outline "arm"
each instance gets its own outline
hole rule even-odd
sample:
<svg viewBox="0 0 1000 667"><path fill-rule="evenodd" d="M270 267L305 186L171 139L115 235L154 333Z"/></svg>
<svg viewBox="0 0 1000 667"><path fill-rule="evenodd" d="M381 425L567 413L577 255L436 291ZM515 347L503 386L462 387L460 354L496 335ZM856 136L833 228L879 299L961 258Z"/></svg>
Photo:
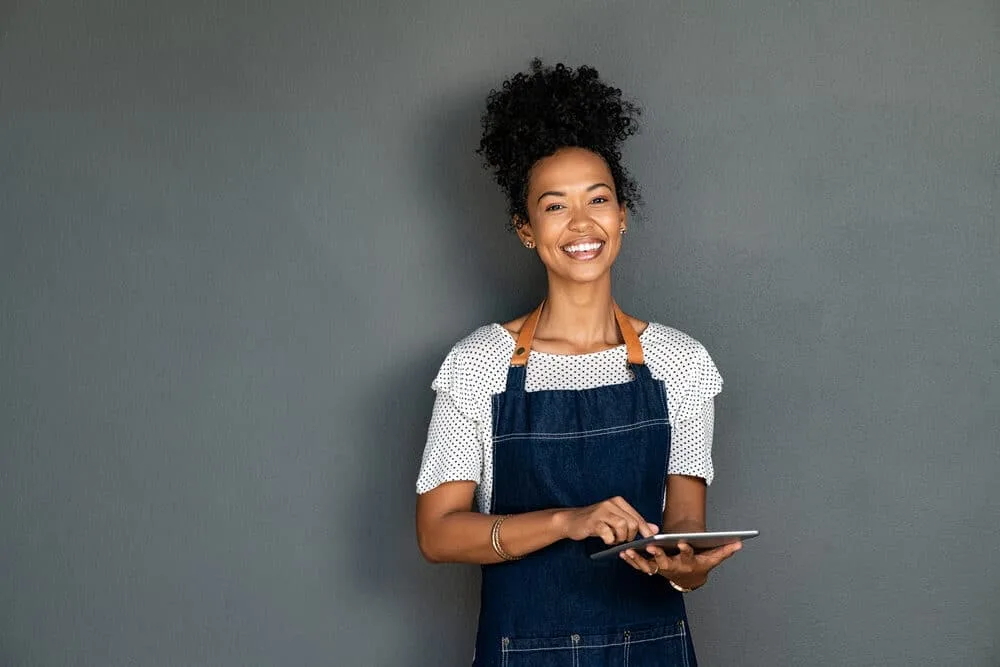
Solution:
<svg viewBox="0 0 1000 667"><path fill-rule="evenodd" d="M663 514L663 520L664 532L673 533L704 532L706 525L706 483L704 479L698 477L683 475L668 475L666 482L666 504Z"/></svg>
<svg viewBox="0 0 1000 667"><path fill-rule="evenodd" d="M492 526L497 517L472 511L475 483L467 481L446 482L417 497L416 525L419 548L426 559L433 563L448 562L491 564L504 562L494 550L491 541ZM644 521L637 511L620 498L613 498L584 508L555 508L514 515L503 522L500 538L504 550L511 555L520 556L539 550L562 539L580 540L592 536L600 537L607 545L630 540L638 534L645 536L655 534L657 527Z"/></svg>
<svg viewBox="0 0 1000 667"><path fill-rule="evenodd" d="M481 514L472 510L475 482L457 481L445 483L417 497L416 524L419 548L426 559L432 563L455 562L489 564L503 562L491 545L491 529L496 517ZM522 555L545 547L566 536L555 509L512 516L503 523L501 537L504 550L513 555Z"/></svg>

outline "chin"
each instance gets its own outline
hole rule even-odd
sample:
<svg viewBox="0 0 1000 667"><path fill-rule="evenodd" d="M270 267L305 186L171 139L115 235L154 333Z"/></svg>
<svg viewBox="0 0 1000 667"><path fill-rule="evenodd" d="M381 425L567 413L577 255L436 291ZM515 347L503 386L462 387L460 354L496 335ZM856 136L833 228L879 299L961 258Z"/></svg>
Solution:
<svg viewBox="0 0 1000 667"><path fill-rule="evenodd" d="M580 267L575 270L549 272L554 274L557 278L565 282L580 284L586 284L598 282L605 278L610 274L611 266L605 266L603 267Z"/></svg>

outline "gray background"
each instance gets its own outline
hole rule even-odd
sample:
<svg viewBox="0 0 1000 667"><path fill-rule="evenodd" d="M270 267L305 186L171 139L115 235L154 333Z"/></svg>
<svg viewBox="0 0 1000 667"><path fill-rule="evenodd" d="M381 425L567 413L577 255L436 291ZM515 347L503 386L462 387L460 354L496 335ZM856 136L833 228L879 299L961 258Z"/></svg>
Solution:
<svg viewBox="0 0 1000 667"><path fill-rule="evenodd" d="M676 326L705 342L727 380L719 407L709 526L760 529L763 534L689 600L696 642L704 665L1000 665L1000 559L997 555L1000 255L995 207L1000 175L1000 8L994 0L662 2L288 2L7 0L0 4L0 537L0 665L465 665L470 657L477 605L477 569L423 564L413 539L413 486L432 400L429 382L450 345L481 323L515 317L542 297L542 273L504 228L504 202L473 154L484 95L533 56L591 63L645 106L644 129L625 155L645 190L644 216L634 224L617 273L616 295L629 312Z"/></svg>

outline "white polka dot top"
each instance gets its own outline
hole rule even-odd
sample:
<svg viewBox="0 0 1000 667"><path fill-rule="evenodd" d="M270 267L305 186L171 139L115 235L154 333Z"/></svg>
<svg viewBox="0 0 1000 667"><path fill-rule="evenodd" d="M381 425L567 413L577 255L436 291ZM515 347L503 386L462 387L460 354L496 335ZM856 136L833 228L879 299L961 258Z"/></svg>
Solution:
<svg viewBox="0 0 1000 667"><path fill-rule="evenodd" d="M437 393L416 488L418 494L432 490L444 482L463 480L477 482L476 503L480 512L488 513L492 490L492 396L505 391L509 365L516 341L499 323L481 327L455 345L445 359L432 386ZM705 348L690 336L664 325L651 323L640 336L646 363L654 379L665 382L672 435L668 473L698 476L711 483L714 472L711 457L715 397L722 389L722 379ZM560 355L531 351L527 367L525 391L552 390L579 390L631 381L624 344L601 352L578 355Z"/></svg>

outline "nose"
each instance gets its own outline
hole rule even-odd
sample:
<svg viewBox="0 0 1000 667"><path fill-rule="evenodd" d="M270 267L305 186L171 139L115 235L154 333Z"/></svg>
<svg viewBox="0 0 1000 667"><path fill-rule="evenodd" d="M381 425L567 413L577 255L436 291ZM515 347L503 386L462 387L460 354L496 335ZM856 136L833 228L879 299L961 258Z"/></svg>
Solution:
<svg viewBox="0 0 1000 667"><path fill-rule="evenodd" d="M572 216L568 226L572 231L584 231L590 228L594 225L594 221L585 208L577 208L572 212Z"/></svg>

